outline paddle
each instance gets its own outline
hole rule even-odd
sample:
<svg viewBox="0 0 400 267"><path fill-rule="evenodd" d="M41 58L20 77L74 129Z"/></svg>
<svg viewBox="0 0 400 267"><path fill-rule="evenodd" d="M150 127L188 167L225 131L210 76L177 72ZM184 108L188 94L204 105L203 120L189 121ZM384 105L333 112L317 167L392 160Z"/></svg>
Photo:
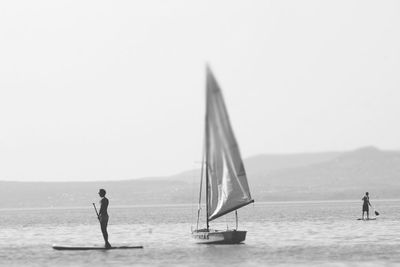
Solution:
<svg viewBox="0 0 400 267"><path fill-rule="evenodd" d="M379 212L375 210L374 206L371 205L371 207L374 211L374 213L377 217L378 216L381 214Z"/></svg>
<svg viewBox="0 0 400 267"><path fill-rule="evenodd" d="M377 217L378 215L379 217L380 213L374 209L374 212Z"/></svg>
<svg viewBox="0 0 400 267"><path fill-rule="evenodd" d="M110 249L111 247L110 243L107 241L107 237L104 235L102 223L101 223L98 211L97 210L95 203L92 203L96 213L98 219L100 224L101 230L102 228L102 233L106 243L105 249ZM106 233L107 235L107 232Z"/></svg>
<svg viewBox="0 0 400 267"><path fill-rule="evenodd" d="M100 221L99 214L96 207L95 203L92 203L94 207L98 220Z"/></svg>

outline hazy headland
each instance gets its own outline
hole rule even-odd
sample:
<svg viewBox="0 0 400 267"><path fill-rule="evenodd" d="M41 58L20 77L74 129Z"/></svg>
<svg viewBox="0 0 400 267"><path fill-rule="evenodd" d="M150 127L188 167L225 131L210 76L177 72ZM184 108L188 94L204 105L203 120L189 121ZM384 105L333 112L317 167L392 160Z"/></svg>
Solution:
<svg viewBox="0 0 400 267"><path fill-rule="evenodd" d="M343 200L360 199L365 191L370 191L372 199L398 198L400 194L400 151L393 151L381 150L374 147L365 147L353 151L271 155L259 155L245 159L245 164L252 196L257 201L291 201L314 200ZM127 180L113 181L79 182L20 182L0 181L0 208L68 207L85 206L98 199L97 190L101 188L107 189L112 205L141 205L164 204L179 204L194 203L198 201L200 170L190 170L179 174L167 177L157 177Z"/></svg>

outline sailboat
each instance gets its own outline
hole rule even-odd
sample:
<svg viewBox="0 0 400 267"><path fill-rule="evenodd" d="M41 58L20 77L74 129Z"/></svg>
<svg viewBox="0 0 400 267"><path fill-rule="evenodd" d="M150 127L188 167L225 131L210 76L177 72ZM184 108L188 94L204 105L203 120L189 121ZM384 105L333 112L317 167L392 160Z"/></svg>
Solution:
<svg viewBox="0 0 400 267"><path fill-rule="evenodd" d="M237 230L238 224L237 210L255 201L251 197L251 196L244 166L236 140L231 126L221 90L210 68L206 66L206 104L205 127L205 136L203 160L201 171L199 201L199 206L197 216L197 224L196 229L192 231L192 236L197 243L216 244L235 244L243 242L246 237L246 231L241 231ZM235 212L236 222L236 229L230 230L214 230L210 228L209 223L214 220L231 212ZM199 229L199 221L201 210L203 177L205 173L206 228Z"/></svg>

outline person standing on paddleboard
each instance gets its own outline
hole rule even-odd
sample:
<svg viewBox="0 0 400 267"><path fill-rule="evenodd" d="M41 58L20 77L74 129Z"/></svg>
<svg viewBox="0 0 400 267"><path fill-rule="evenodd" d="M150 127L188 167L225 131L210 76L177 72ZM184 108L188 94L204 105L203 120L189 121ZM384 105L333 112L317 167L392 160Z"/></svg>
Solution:
<svg viewBox="0 0 400 267"><path fill-rule="evenodd" d="M98 193L101 198L100 203L100 208L99 212L98 217L101 227L101 229L105 243L105 248L111 248L111 245L108 240L108 235L107 228L109 217L107 210L108 209L109 201L105 196L106 195L106 191L104 189L100 189Z"/></svg>
<svg viewBox="0 0 400 267"><path fill-rule="evenodd" d="M362 218L364 221L364 214L366 211L367 215L367 221L369 218L369 206L371 206L372 207L369 200L369 194L370 193L366 192L364 197L362 198L363 202L362 213Z"/></svg>

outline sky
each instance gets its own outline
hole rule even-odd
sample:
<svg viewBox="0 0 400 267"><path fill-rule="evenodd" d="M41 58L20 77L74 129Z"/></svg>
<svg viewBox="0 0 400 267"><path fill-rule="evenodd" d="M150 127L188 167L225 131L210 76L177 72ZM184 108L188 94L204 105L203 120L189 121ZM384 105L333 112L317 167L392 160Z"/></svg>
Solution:
<svg viewBox="0 0 400 267"><path fill-rule="evenodd" d="M0 2L0 180L19 181L73 181L114 180L173 175L189 169L200 167L204 129L205 65L210 65L222 89L235 134L243 157L265 154L350 150L372 145L384 149L400 149L400 1L257 1L253 0L204 1L149 0L143 1L58 1L46 0L30 1L18 0Z"/></svg>

